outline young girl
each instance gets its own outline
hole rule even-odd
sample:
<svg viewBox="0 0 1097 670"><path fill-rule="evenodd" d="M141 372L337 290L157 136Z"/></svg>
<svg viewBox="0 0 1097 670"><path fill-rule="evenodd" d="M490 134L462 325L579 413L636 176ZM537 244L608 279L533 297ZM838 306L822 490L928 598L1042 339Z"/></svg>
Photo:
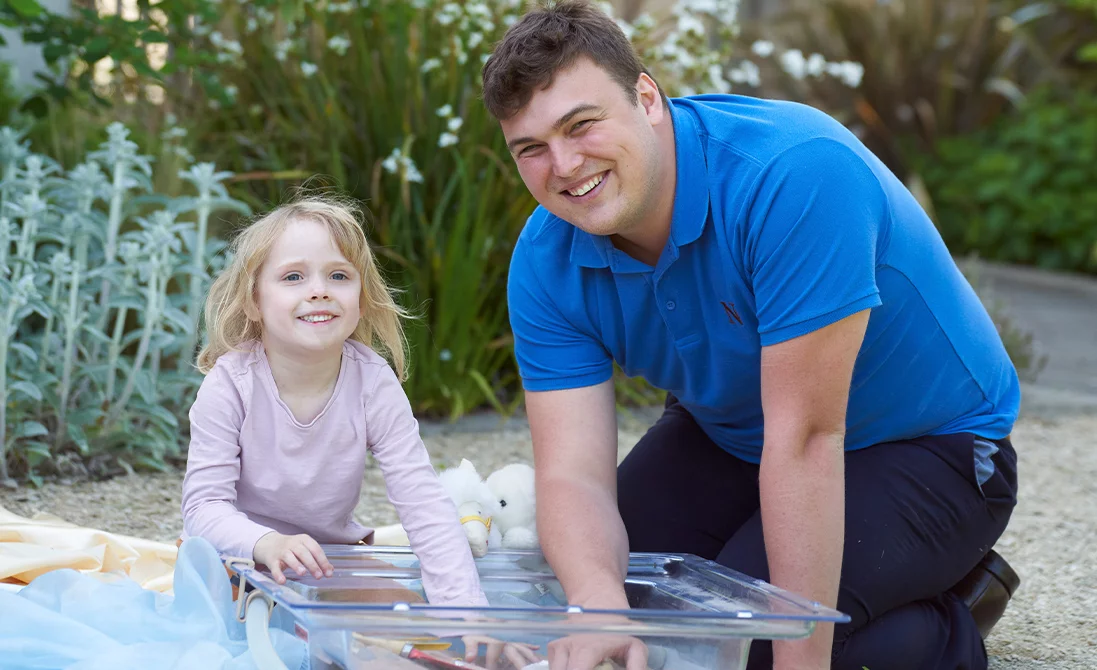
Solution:
<svg viewBox="0 0 1097 670"><path fill-rule="evenodd" d="M252 558L268 567L277 583L285 583L284 571L331 577L332 567L319 544L369 542L372 531L353 520L369 449L380 465L388 493L420 561L424 589L431 604L479 606L487 603L457 511L436 477L401 382L405 375L405 343L400 319L405 316L382 279L353 207L314 197L277 208L248 227L233 243L234 258L212 285L205 310L209 341L200 354L197 367L206 375L190 412L191 438L182 501L184 536L202 536L225 554Z"/></svg>

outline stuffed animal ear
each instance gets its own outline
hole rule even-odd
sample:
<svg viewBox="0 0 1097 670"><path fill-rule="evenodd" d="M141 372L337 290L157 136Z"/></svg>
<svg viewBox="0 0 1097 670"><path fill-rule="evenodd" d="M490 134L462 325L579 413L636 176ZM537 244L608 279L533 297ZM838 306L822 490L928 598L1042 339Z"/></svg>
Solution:
<svg viewBox="0 0 1097 670"><path fill-rule="evenodd" d="M462 458L458 469L468 471L474 474L478 474L472 462L466 459Z"/></svg>

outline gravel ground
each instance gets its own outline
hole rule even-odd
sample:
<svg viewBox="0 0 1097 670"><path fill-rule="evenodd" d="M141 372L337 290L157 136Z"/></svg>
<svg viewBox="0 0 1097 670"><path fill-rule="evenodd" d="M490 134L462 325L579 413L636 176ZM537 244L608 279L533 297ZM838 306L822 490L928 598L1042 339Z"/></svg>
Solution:
<svg viewBox="0 0 1097 670"><path fill-rule="evenodd" d="M1097 476L1097 452L1094 448L1097 414L1068 414L1052 419L1022 418L1013 434L1020 460L1021 496L1011 524L996 547L1020 573L1023 584L987 644L993 670L1032 670L1097 668L1097 560L1097 518L1093 513ZM179 510L182 473L125 476L108 481L45 485L42 489L0 490L0 504L19 514L51 513L76 524L163 541L174 541L181 529ZM436 464L455 465L462 456L469 457L484 475L510 462L533 462L526 426L517 420L503 424L482 415L453 426L423 425L424 438ZM382 525L398 520L385 496L379 469L368 470L362 498L356 512L363 524ZM622 418L620 457L643 435L651 415L640 414Z"/></svg>

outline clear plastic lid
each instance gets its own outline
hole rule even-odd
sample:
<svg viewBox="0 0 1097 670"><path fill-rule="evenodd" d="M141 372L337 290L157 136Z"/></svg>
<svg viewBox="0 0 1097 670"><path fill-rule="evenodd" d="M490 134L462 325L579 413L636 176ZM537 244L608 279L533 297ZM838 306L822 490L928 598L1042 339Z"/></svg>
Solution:
<svg viewBox="0 0 1097 670"><path fill-rule="evenodd" d="M818 622L847 622L848 616L712 562L690 555L632 553L630 557L625 586L631 610L597 610L568 606L557 579L540 551L498 551L476 560L482 585L491 607L432 606L426 603L417 558L409 548L327 545L323 547L334 568L334 576L322 578L287 576L287 583L279 586L266 572L244 567L237 571L312 631L327 629L368 630L397 635L534 634L551 636L593 632L648 636L714 638L797 638L809 635Z"/></svg>

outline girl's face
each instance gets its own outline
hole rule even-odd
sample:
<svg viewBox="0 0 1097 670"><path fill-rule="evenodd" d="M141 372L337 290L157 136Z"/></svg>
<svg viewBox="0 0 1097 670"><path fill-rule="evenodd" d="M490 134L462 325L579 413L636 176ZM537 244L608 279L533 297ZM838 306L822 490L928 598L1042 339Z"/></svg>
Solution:
<svg viewBox="0 0 1097 670"><path fill-rule="evenodd" d="M296 219L289 222L276 241L260 270L257 285L257 302L262 325L264 346L288 355L338 352L357 326L361 315L362 282L358 271L341 253L325 225L309 219Z"/></svg>

